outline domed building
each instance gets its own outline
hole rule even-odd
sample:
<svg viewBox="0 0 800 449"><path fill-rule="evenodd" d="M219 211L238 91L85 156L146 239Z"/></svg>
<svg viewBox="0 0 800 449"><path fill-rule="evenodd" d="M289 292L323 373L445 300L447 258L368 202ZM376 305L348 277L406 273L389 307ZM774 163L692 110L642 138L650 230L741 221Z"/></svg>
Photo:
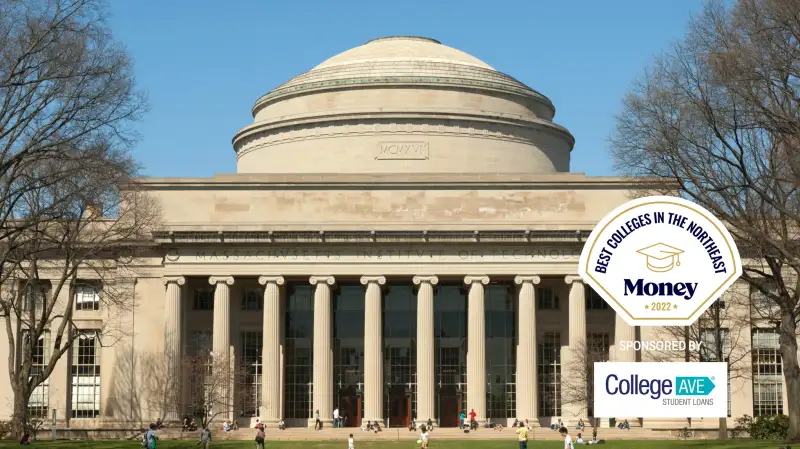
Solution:
<svg viewBox="0 0 800 449"><path fill-rule="evenodd" d="M510 424L516 418L548 426L559 419L570 425L594 417L586 387L580 385L579 368L589 350L601 359L633 362L649 356L621 348L620 342L654 338L650 328L634 329L623 321L577 276L580 251L594 224L643 185L622 178L590 177L569 171L574 137L555 121L555 107L545 95L468 54L428 38L399 36L376 39L334 56L259 97L252 108L253 120L232 137L238 172L206 178L150 178L137 181L158 202L162 216L150 257L135 261L122 281L135 292L136 307L117 313L90 307L76 310L74 320L82 326L117 327L115 344L101 344L100 337L82 342L32 399L70 428L107 429L164 417L167 421L209 412L203 390L216 387L211 413L247 426L257 419L273 427L281 420L291 427L313 427L318 419L327 427L336 415L349 428L373 421L388 427L407 427L412 420L448 427L459 426L459 414L475 410L477 421ZM229 383L212 383L218 359L230 364L237 373ZM752 389L734 401L733 417L753 413ZM628 418L634 426L683 428L683 422ZM101 295L103 287L84 293L84 302Z"/></svg>

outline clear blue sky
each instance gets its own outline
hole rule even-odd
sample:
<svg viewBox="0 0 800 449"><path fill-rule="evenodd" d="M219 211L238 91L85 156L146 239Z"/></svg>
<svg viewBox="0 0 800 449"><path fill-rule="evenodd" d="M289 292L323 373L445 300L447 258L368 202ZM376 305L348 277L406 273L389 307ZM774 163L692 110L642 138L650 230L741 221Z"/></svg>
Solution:
<svg viewBox="0 0 800 449"><path fill-rule="evenodd" d="M442 0L361 1L153 0L115 0L111 6L111 25L117 39L126 45L134 59L138 83L149 95L151 110L137 127L143 137L134 154L145 167L145 175L160 177L204 177L235 172L235 157L230 140L237 130L253 122L249 110L258 97L331 56L375 38L390 35L416 35L430 37L482 59L495 68L509 74L549 97L557 107L555 121L567 127L576 138L571 170L592 175L614 174L607 153L607 143L622 96L656 54L684 35L689 16L701 8L700 0L645 1L641 0L547 0L492 1Z"/></svg>

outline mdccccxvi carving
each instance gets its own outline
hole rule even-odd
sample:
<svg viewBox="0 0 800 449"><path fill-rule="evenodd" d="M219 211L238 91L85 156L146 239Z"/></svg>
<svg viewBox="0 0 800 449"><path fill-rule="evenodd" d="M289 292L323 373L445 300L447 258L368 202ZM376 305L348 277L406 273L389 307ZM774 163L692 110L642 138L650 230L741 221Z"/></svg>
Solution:
<svg viewBox="0 0 800 449"><path fill-rule="evenodd" d="M552 124L538 124L533 123L523 126L475 121L471 122L465 121L461 124L455 124L437 119L422 121L369 123L365 122L353 123L343 122L327 125L315 123L293 125L278 129L265 130L236 142L237 159L250 152L275 145L320 138L369 136L402 138L406 136L423 140L425 136L441 135L510 141L531 144L541 144L542 137L562 139L569 138L567 134L559 132L558 128L550 129Z"/></svg>

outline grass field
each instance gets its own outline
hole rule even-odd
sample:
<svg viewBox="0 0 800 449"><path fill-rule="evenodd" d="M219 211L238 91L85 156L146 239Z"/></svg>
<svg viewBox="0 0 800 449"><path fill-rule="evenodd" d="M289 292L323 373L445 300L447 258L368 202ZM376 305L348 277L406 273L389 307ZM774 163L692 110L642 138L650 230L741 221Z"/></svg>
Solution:
<svg viewBox="0 0 800 449"><path fill-rule="evenodd" d="M722 442L709 440L707 441L626 441L610 442L597 448L618 449L775 449L785 446L777 442L771 442L740 440ZM141 447L137 441L81 441L59 442L38 441L33 444L31 448L76 449L88 448L97 449L136 449ZM511 438L507 441L441 441L431 440L430 449L471 449L518 448L517 442ZM321 442L309 441L273 442L267 441L265 449L347 449L347 442ZM419 447L413 441L394 442L368 441L360 442L356 440L356 449L410 449ZM192 449L198 447L194 441L159 441L156 449ZM248 441L221 441L213 443L212 449L255 448L255 443ZM563 441L533 441L528 444L528 448L557 449L563 448ZM7 441L0 443L0 449L15 447L20 448L18 443ZM576 448L584 446L576 445Z"/></svg>

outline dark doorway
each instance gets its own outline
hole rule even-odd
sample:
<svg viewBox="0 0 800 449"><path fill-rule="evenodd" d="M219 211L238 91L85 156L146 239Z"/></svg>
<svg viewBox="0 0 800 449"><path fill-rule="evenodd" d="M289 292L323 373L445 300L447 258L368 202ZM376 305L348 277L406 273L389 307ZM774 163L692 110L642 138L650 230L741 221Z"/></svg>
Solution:
<svg viewBox="0 0 800 449"><path fill-rule="evenodd" d="M400 386L394 386L389 391L389 427L408 427L410 420L410 399L406 392L404 387Z"/></svg>
<svg viewBox="0 0 800 449"><path fill-rule="evenodd" d="M442 387L439 394L440 406L439 427L459 427L459 421L460 399L456 387L448 385Z"/></svg>
<svg viewBox="0 0 800 449"><path fill-rule="evenodd" d="M339 391L339 400L340 416L347 419L344 423L344 427L360 427L361 421L361 400L354 388L349 387Z"/></svg>

